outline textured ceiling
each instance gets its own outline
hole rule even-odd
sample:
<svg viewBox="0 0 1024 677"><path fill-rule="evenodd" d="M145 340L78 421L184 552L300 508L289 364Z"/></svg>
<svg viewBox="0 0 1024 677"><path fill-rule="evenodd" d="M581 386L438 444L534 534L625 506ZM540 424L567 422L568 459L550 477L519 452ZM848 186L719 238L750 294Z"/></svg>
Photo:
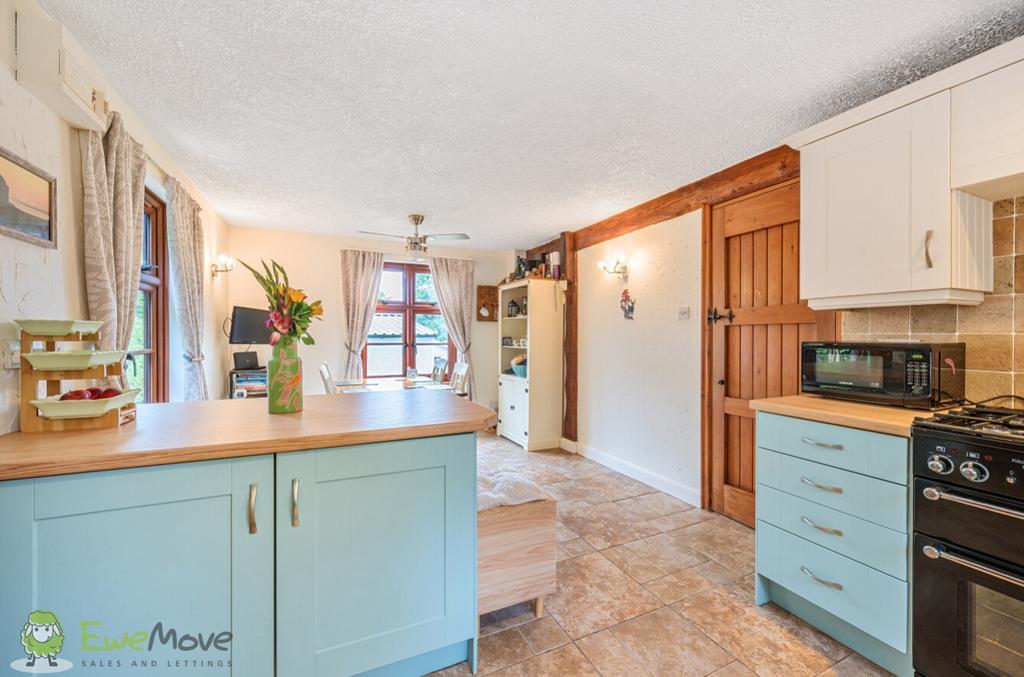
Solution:
<svg viewBox="0 0 1024 677"><path fill-rule="evenodd" d="M77 36L119 91L229 222L247 226L351 234L360 229L405 232L408 211L427 214L426 232L466 231L474 248L498 249L535 245L561 230L576 229L779 144L785 135L1024 33L1024 0L766 0L761 2L672 0L570 2L542 0L481 3L447 0L383 2L212 0L42 0L43 7Z"/></svg>

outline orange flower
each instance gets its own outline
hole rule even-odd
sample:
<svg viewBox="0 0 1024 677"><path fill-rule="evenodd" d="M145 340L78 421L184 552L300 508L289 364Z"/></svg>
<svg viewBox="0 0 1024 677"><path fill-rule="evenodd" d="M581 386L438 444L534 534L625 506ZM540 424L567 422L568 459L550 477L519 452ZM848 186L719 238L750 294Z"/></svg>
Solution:
<svg viewBox="0 0 1024 677"><path fill-rule="evenodd" d="M306 294L302 290L289 287L287 291L287 295L291 302L295 303L299 303L307 298Z"/></svg>
<svg viewBox="0 0 1024 677"><path fill-rule="evenodd" d="M311 304L311 308L313 316L318 316L323 315L324 309L319 299Z"/></svg>

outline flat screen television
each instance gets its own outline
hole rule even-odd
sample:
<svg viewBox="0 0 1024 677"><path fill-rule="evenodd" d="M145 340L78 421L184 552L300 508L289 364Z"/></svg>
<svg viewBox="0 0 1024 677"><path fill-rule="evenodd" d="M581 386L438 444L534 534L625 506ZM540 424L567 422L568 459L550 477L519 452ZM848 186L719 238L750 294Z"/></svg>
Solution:
<svg viewBox="0 0 1024 677"><path fill-rule="evenodd" d="M271 330L265 326L269 314L267 309L262 309L234 306L232 311L229 344L269 344Z"/></svg>

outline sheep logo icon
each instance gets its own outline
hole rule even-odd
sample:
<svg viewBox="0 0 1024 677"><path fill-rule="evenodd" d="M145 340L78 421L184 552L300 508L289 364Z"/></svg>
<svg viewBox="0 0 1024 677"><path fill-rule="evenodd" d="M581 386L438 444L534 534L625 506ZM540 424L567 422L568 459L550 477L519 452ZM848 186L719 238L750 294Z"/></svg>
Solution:
<svg viewBox="0 0 1024 677"><path fill-rule="evenodd" d="M35 674L49 674L67 671L73 667L72 662L57 657L63 647L65 636L58 617L52 611L36 610L29 615L26 623L20 634L20 641L28 657L14 660L9 666L16 671Z"/></svg>

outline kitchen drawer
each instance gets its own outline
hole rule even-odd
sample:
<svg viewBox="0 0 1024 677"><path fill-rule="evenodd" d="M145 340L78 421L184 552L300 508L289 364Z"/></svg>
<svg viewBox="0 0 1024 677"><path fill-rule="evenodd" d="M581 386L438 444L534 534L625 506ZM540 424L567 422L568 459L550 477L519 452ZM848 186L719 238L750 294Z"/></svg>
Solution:
<svg viewBox="0 0 1024 677"><path fill-rule="evenodd" d="M862 563L901 580L907 580L908 535L777 490L763 484L758 484L756 498L756 512L758 519Z"/></svg>
<svg viewBox="0 0 1024 677"><path fill-rule="evenodd" d="M903 653L907 652L908 620L908 583L888 575L777 528L759 519L756 528L758 573Z"/></svg>
<svg viewBox="0 0 1024 677"><path fill-rule="evenodd" d="M782 491L889 528L903 533L907 532L907 490L905 486L764 449L758 447L756 474L758 482Z"/></svg>
<svg viewBox="0 0 1024 677"><path fill-rule="evenodd" d="M907 484L909 459L909 442L906 438L767 413L757 413L757 444L761 447L885 480L903 484Z"/></svg>

